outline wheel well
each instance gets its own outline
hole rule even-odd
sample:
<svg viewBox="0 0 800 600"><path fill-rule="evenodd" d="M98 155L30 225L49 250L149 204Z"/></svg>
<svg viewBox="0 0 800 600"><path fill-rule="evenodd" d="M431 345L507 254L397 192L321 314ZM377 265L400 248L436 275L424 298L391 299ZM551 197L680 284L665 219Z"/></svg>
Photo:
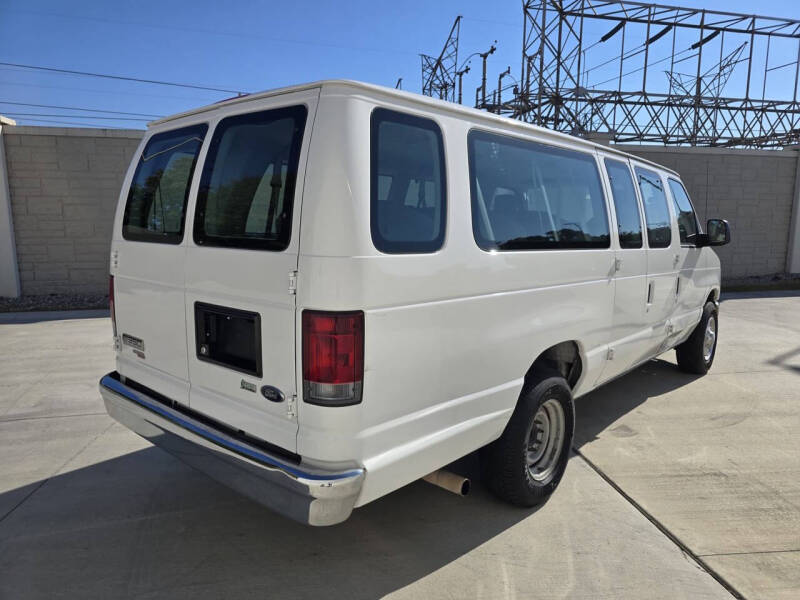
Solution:
<svg viewBox="0 0 800 600"><path fill-rule="evenodd" d="M582 364L579 350L577 344L573 341L565 341L550 347L542 352L533 363L525 375L526 382L542 370L554 370L560 373L566 380L570 387L574 387L580 377L582 370Z"/></svg>
<svg viewBox="0 0 800 600"><path fill-rule="evenodd" d="M719 291L716 289L712 289L707 299L707 302L718 302L719 298Z"/></svg>

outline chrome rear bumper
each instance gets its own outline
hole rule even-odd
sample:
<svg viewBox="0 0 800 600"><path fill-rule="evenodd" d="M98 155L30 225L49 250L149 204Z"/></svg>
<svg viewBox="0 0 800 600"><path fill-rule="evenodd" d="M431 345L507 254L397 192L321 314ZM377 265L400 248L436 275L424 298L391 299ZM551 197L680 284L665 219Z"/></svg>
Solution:
<svg viewBox="0 0 800 600"><path fill-rule="evenodd" d="M351 513L365 476L364 469L353 469L346 471L323 471L287 461L230 435L169 406L163 402L125 384L116 373L111 373L100 379L99 388L109 415L136 433L207 475L285 516L310 525L332 525L346 520Z"/></svg>

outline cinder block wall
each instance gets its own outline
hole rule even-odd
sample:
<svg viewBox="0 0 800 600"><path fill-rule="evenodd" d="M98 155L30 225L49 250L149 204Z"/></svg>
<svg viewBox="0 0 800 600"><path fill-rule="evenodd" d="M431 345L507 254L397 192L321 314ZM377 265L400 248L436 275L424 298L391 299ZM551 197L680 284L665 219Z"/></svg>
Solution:
<svg viewBox="0 0 800 600"><path fill-rule="evenodd" d="M618 146L629 152L673 169L681 175L702 223L711 218L723 218L729 221L732 231L732 244L715 249L721 258L723 279L729 282L752 277L779 274L786 272L792 210L798 161L798 151L769 151L702 148L667 148L655 146Z"/></svg>
<svg viewBox="0 0 800 600"><path fill-rule="evenodd" d="M112 220L123 177L144 132L135 130L121 130L4 126L3 131L12 214L22 294L76 293L101 294L107 292L107 277ZM711 217L728 218L733 231L733 244L717 249L723 264L723 278L728 282L751 278L786 273L793 202L799 190L795 189L798 151L758 151L702 148L667 148L656 146L622 146L625 150L676 170L682 175L702 222Z"/></svg>
<svg viewBox="0 0 800 600"><path fill-rule="evenodd" d="M109 254L113 216L125 172L142 136L142 131L128 130L58 128L16 126L3 129L12 213L22 295L33 295L55 293L102 294L107 292Z"/></svg>

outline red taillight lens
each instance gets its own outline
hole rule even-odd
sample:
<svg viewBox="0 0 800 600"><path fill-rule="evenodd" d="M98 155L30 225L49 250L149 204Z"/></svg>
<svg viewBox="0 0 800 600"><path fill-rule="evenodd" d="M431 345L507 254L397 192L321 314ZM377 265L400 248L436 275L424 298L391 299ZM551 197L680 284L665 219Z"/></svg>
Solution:
<svg viewBox="0 0 800 600"><path fill-rule="evenodd" d="M362 311L350 312L326 312L305 310L302 314L303 371L304 387L304 400L312 404L331 405L346 405L359 403L361 398L364 363L364 315Z"/></svg>
<svg viewBox="0 0 800 600"><path fill-rule="evenodd" d="M113 334L116 341L117 332L115 314L114 282L114 276L109 274L109 303L110 317L112 322L112 326Z"/></svg>

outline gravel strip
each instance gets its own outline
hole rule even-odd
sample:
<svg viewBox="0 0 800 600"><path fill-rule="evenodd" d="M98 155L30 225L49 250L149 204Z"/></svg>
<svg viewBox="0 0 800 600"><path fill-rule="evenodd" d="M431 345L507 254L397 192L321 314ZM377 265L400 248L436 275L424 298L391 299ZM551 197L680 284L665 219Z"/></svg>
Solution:
<svg viewBox="0 0 800 600"><path fill-rule="evenodd" d="M104 294L50 294L48 295L38 295L22 296L18 298L0 298L0 313L15 312L72 310L91 309L108 309L108 296Z"/></svg>

